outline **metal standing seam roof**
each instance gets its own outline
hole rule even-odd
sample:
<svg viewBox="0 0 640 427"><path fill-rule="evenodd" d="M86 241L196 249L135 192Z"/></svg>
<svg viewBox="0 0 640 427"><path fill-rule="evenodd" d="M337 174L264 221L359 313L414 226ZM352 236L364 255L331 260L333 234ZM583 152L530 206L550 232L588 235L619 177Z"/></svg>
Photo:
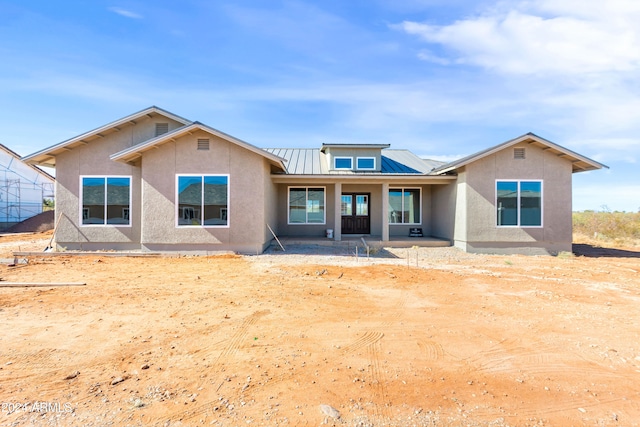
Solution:
<svg viewBox="0 0 640 427"><path fill-rule="evenodd" d="M287 174L296 175L412 175L417 174L424 175L428 174L434 167L442 165L444 163L433 160L424 160L407 150L398 150L386 149L382 152L381 163L381 171L372 171L330 170L327 165L326 156L321 149L313 148L266 148L265 151L272 154L285 159L286 170Z"/></svg>

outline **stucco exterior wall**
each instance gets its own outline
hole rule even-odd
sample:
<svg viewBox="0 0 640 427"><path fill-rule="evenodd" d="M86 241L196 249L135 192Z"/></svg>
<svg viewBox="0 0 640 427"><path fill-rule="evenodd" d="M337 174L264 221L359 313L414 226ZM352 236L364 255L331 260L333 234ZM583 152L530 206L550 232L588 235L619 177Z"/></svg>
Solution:
<svg viewBox="0 0 640 427"><path fill-rule="evenodd" d="M324 159L327 163L328 170L334 170L334 157L348 157L352 158L353 171L357 169L357 157L371 157L375 158L375 170L380 171L381 167L381 148L353 148L331 147L326 149Z"/></svg>
<svg viewBox="0 0 640 427"><path fill-rule="evenodd" d="M523 144L507 148L477 161L466 166L466 180L464 187L467 210L465 217L466 231L458 233L458 226L461 221L456 221L456 245L472 252L513 253L556 253L560 251L570 251L572 238L571 207L572 168L570 162L550 152L528 144ZM497 227L496 222L496 180L540 180L543 184L542 194L543 214L542 227ZM512 150L517 147L526 149L526 159L515 159Z"/></svg>
<svg viewBox="0 0 640 427"><path fill-rule="evenodd" d="M266 246L265 194L261 190L265 188L265 180L269 178L267 162L262 156L205 132L200 131L166 143L153 150L145 151L142 160L142 201L143 225L141 239L144 248L150 250L173 250L201 252L206 251L231 250L249 253L260 253ZM229 175L228 226L206 227L178 227L176 223L176 174ZM211 150L197 150L198 138L209 138Z"/></svg>
<svg viewBox="0 0 640 427"><path fill-rule="evenodd" d="M445 185L436 185L432 186L431 217L431 236L446 239L453 241L455 228L456 203L457 191L457 182L453 182Z"/></svg>
<svg viewBox="0 0 640 427"><path fill-rule="evenodd" d="M334 215L335 209L341 209L335 205L335 184L320 185L316 184L279 184L278 189L278 235L292 237L324 237L327 228L335 230L342 224L335 224ZM288 196L289 187L326 187L326 224L287 224ZM383 215L389 215L382 211L382 184L352 184L342 183L341 193L347 193L370 194L370 234L374 236L382 236ZM425 236L431 235L432 231L431 225L432 221L432 185L405 185L404 188L421 188L421 210L422 220L421 224L389 224L389 237L409 237L409 229L415 227L422 228ZM390 188L400 188L400 186L390 186Z"/></svg>
<svg viewBox="0 0 640 427"><path fill-rule="evenodd" d="M410 228L422 228L424 236L430 236L432 232L431 224L432 220L432 206L431 185L406 185L401 188L411 189L416 188L421 188L421 224L389 224L389 237L408 238L410 230ZM389 185L390 190L396 188L400 188L399 186Z"/></svg>
<svg viewBox="0 0 640 427"><path fill-rule="evenodd" d="M295 237L325 237L327 229L336 229L335 221L333 215L335 204L335 187L332 183L324 185L316 183L301 184L278 184L278 234L282 236ZM288 224L288 195L290 187L300 188L309 187L318 188L325 187L325 224Z"/></svg>
<svg viewBox="0 0 640 427"><path fill-rule="evenodd" d="M276 235L279 235L278 212L278 185L273 182L270 178L271 168L269 164L265 161L264 172L265 177L263 185L264 185L264 206L263 206L266 222L272 229ZM264 227L264 236L265 242L270 242L273 240L273 236L268 228Z"/></svg>
<svg viewBox="0 0 640 427"><path fill-rule="evenodd" d="M94 139L83 145L74 148L56 157L56 221L60 217L56 237L57 248L92 250L109 249L131 250L140 248L141 224L140 220L141 198L141 188L140 183L141 171L139 167L112 161L108 159L110 155L139 143L154 136L156 122L169 123L169 129L175 129L182 124L161 116L140 118L134 123L123 127L117 132L110 133L102 138ZM81 225L80 192L80 177L86 175L109 176L131 176L131 200L130 212L131 226Z"/></svg>

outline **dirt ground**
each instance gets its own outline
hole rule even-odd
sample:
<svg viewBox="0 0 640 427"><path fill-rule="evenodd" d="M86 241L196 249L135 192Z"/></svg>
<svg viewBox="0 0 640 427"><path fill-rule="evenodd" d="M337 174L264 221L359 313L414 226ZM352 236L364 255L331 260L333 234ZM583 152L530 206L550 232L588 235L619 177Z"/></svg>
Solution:
<svg viewBox="0 0 640 427"><path fill-rule="evenodd" d="M270 426L639 426L640 414L640 251L632 249L576 256L543 257L470 255L451 248L381 250L368 259L330 248L309 256L309 248L245 257L233 255L170 258L49 255L13 260L12 251L44 250L51 234L0 235L0 302L0 425L121 426L261 425ZM1 287L10 282L82 283L86 286Z"/></svg>

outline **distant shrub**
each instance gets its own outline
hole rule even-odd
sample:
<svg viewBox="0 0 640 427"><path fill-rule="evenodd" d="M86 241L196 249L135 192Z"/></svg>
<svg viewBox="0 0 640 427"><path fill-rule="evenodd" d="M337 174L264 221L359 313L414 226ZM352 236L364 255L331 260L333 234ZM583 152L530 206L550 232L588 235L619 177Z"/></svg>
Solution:
<svg viewBox="0 0 640 427"><path fill-rule="evenodd" d="M592 239L598 241L616 245L627 245L640 246L640 212L619 212L603 211L599 212L593 211L573 212L573 229L574 235L582 236L582 239Z"/></svg>

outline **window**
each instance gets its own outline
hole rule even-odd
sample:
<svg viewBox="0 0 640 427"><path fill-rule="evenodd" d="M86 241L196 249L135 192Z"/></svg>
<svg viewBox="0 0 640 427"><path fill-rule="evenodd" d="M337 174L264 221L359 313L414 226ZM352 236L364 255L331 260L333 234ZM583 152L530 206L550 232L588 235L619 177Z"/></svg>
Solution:
<svg viewBox="0 0 640 427"><path fill-rule="evenodd" d="M358 157L356 162L357 166L357 169L362 170L375 170L376 166L375 165L375 157Z"/></svg>
<svg viewBox="0 0 640 427"><path fill-rule="evenodd" d="M83 176L81 179L81 225L103 225L130 226L131 184L131 178L114 176L112 177L100 176Z"/></svg>
<svg viewBox="0 0 640 427"><path fill-rule="evenodd" d="M341 215L344 216L352 216L352 195L341 195Z"/></svg>
<svg viewBox="0 0 640 427"><path fill-rule="evenodd" d="M419 188L411 189L400 188L396 189L389 189L389 224L420 224L421 222L420 208L421 204L421 192Z"/></svg>
<svg viewBox="0 0 640 427"><path fill-rule="evenodd" d="M496 190L497 226L507 226L538 227L542 226L542 181L496 181Z"/></svg>
<svg viewBox="0 0 640 427"><path fill-rule="evenodd" d="M289 224L325 224L325 188L289 187L289 200L288 204L289 208Z"/></svg>
<svg viewBox="0 0 640 427"><path fill-rule="evenodd" d="M228 227L229 179L228 175L178 175L177 180L177 226Z"/></svg>
<svg viewBox="0 0 640 427"><path fill-rule="evenodd" d="M155 136L157 137L164 134L168 133L169 129L169 124L167 123L156 123L155 126Z"/></svg>
<svg viewBox="0 0 640 427"><path fill-rule="evenodd" d="M197 142L197 150L209 150L209 139L198 139Z"/></svg>
<svg viewBox="0 0 640 427"><path fill-rule="evenodd" d="M525 148L514 148L514 159L525 159Z"/></svg>
<svg viewBox="0 0 640 427"><path fill-rule="evenodd" d="M346 169L351 170L353 167L353 158L351 157L335 157L334 160L334 169Z"/></svg>

